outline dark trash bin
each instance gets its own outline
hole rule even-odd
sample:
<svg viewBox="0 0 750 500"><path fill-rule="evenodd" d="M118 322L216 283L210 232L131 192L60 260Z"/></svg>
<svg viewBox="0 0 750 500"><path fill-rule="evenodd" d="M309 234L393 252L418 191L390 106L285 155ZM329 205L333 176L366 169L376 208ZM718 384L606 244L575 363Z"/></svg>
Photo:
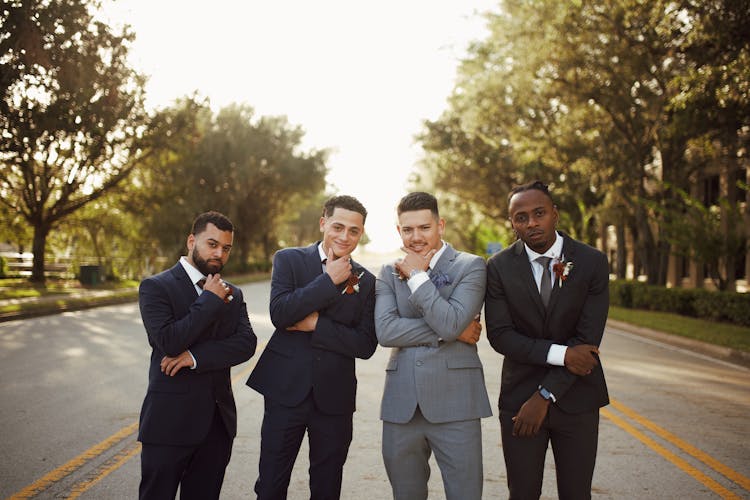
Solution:
<svg viewBox="0 0 750 500"><path fill-rule="evenodd" d="M81 265L80 268L80 275L79 280L82 284L87 285L95 285L101 283L101 266L95 265Z"/></svg>

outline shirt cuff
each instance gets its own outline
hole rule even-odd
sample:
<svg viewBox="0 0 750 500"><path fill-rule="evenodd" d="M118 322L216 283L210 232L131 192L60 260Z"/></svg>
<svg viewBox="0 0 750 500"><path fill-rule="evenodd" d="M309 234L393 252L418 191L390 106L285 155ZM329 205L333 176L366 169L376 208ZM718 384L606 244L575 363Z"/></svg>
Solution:
<svg viewBox="0 0 750 500"><path fill-rule="evenodd" d="M565 366L565 354L567 350L567 346L558 344L552 344L548 352L547 357L547 363L551 365L558 366Z"/></svg>
<svg viewBox="0 0 750 500"><path fill-rule="evenodd" d="M419 272L415 273L412 277L408 279L407 284L413 294L421 285L429 280L428 274L424 270Z"/></svg>
<svg viewBox="0 0 750 500"><path fill-rule="evenodd" d="M193 361L193 364L191 368L193 370L197 368L197 362L195 358L191 352L190 350L186 351L189 353Z"/></svg>

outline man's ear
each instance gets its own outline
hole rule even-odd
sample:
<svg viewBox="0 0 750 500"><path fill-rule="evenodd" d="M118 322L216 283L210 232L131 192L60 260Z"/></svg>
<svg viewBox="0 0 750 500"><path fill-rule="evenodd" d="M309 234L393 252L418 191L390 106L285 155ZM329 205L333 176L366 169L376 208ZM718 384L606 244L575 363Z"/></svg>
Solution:
<svg viewBox="0 0 750 500"><path fill-rule="evenodd" d="M192 234L188 235L186 245L187 245L188 253L191 253L193 248L195 244L195 235L191 233Z"/></svg>

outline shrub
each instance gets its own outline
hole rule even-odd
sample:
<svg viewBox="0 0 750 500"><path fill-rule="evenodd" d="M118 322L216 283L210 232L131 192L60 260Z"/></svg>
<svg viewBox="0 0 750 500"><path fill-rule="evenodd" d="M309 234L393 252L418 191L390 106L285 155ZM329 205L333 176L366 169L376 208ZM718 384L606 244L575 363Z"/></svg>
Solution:
<svg viewBox="0 0 750 500"><path fill-rule="evenodd" d="M743 326L750 326L750 294L743 294L731 292L719 292L700 289L669 288L632 281L617 280L610 282L610 301L612 305L628 308L667 312L709 320L727 322Z"/></svg>

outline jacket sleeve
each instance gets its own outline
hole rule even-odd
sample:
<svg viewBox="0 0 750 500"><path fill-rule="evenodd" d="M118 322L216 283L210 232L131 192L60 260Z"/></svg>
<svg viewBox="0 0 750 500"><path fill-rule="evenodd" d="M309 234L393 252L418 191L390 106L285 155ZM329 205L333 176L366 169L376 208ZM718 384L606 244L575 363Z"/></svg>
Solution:
<svg viewBox="0 0 750 500"><path fill-rule="evenodd" d="M510 308L510 300L501 275L501 266L497 257L489 260L487 268L487 287L485 301L485 317L487 329L487 337L493 349L508 358L519 362L547 366L547 357L552 341L547 339L531 337L519 332L514 324Z"/></svg>
<svg viewBox="0 0 750 500"><path fill-rule="evenodd" d="M302 258L301 253L299 256L283 250L276 253L274 257L271 286L270 309L271 321L278 330L283 330L303 319L311 313L322 310L338 298L339 291L326 273L322 273L304 286L299 286L299 279L295 279L295 272L302 272L302 269L296 269L291 259Z"/></svg>
<svg viewBox="0 0 750 500"><path fill-rule="evenodd" d="M402 317L398 309L395 286L407 286L396 282L397 278L393 274L394 270L392 266L386 265L381 268L376 284L375 317L375 326L378 342L385 347L407 347L419 345L431 345L437 348L439 339L438 335L427 323L423 317Z"/></svg>
<svg viewBox="0 0 750 500"><path fill-rule="evenodd" d="M311 341L311 346L341 354L346 356L367 359L371 357L377 348L377 340L375 332L374 314L375 300L375 287L371 285L367 293L360 317L355 326L349 326L339 322L323 314L319 315L316 329L312 332Z"/></svg>
<svg viewBox="0 0 750 500"><path fill-rule="evenodd" d="M607 318L609 305L609 274L606 256L598 251L591 256L593 262L592 274L589 280L588 291L586 298L575 326L575 335L568 340L567 345L589 344L599 346L601 342ZM579 377L565 368L556 366L551 368L542 381L542 385L555 395L556 399L560 400ZM595 368L601 371L601 365Z"/></svg>
<svg viewBox="0 0 750 500"><path fill-rule="evenodd" d="M484 260L480 257L474 257L465 272L446 299L442 296L432 281L428 281L419 286L409 298L410 303L423 313L425 321L435 332L441 340L448 342L455 341L472 320L481 311L485 296L486 278L486 266Z"/></svg>
<svg viewBox="0 0 750 500"><path fill-rule="evenodd" d="M151 345L167 355L173 357L177 356L198 342L205 333L209 331L217 317L224 311L225 304L219 297L211 293L200 294L189 307L188 313L183 317L177 319L173 305L174 298L170 295L176 291L169 289L163 281L152 277L142 281L139 287L139 305L143 322Z"/></svg>
<svg viewBox="0 0 750 500"><path fill-rule="evenodd" d="M233 294L235 298L232 302L231 314L237 314L238 318L233 332L224 338L207 340L192 346L190 350L196 360L196 371L201 372L222 369L237 365L251 358L255 351L257 344L257 338L253 330L248 317L246 304L241 291L233 286Z"/></svg>

